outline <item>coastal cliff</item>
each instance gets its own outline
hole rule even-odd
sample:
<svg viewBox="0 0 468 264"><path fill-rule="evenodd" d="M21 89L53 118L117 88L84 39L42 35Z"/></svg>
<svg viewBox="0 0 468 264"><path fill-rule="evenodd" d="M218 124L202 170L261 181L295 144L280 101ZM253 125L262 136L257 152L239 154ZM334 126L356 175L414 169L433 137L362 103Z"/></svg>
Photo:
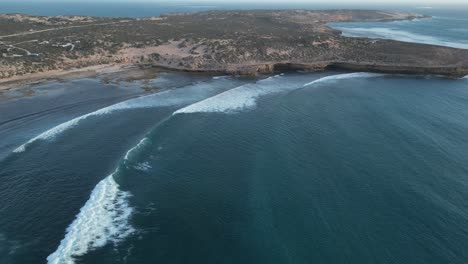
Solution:
<svg viewBox="0 0 468 264"><path fill-rule="evenodd" d="M104 18L75 16L43 17L14 14L0 15L0 83L32 76L46 76L61 72L105 65L122 66L155 67L170 70L223 74L250 75L294 70L313 71L331 69L416 74L434 74L458 77L468 75L468 50L437 46L402 42L390 40L343 37L340 31L330 28L327 22L408 20L428 17L420 14L393 11L341 10L313 11L309 10L270 10L236 11L211 11L195 13L179 13L149 18Z"/></svg>

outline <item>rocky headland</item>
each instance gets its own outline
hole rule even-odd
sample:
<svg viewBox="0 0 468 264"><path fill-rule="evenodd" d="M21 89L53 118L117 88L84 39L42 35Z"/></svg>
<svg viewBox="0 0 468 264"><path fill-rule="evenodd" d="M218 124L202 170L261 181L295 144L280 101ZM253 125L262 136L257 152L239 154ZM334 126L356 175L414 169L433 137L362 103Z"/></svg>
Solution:
<svg viewBox="0 0 468 264"><path fill-rule="evenodd" d="M153 67L169 70L252 76L293 70L316 71L328 69L413 74L432 74L459 77L468 75L468 50L390 40L343 37L340 31L331 28L326 23L353 21L391 21L429 17L412 13L389 11L351 10L329 10L323 11L301 10L254 10L212 11L194 13L178 13L148 18L107 18L76 16L43 17L18 14L0 14L0 86L9 87L19 82L30 82L71 73L95 73L123 67Z"/></svg>

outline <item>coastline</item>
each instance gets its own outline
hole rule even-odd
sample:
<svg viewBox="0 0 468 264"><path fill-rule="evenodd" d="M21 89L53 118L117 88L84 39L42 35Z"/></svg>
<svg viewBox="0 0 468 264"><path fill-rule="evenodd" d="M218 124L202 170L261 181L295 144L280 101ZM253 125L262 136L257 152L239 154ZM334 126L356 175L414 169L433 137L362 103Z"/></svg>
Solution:
<svg viewBox="0 0 468 264"><path fill-rule="evenodd" d="M59 52L59 57L47 61L47 58L35 57L14 60L4 53L3 74L0 70L0 91L4 91L52 81L60 81L98 76L131 70L152 69L164 72L180 72L213 75L228 75L252 77L262 74L272 74L293 71L315 72L329 70L339 70L353 72L371 72L393 74L440 75L452 78L460 78L468 75L468 50L425 44L421 44L384 39L358 38L342 36L342 32L329 26L333 22L378 21L387 22L430 18L430 16L398 11L329 10L323 11L306 10L244 11L227 10L184 14L168 14L155 18L109 21L103 18L93 17L86 18L96 21L91 26L101 30L111 29L115 23L120 23L123 28L118 32L130 38L128 29L139 26L146 30L155 27L159 29L143 34L149 38L158 32L168 34L163 40L157 39L153 43L143 44L139 42L132 44L115 39L108 43L117 45L115 49L88 47L74 48L82 42L77 41L72 44L43 47L48 52ZM193 23L196 28L202 27L204 21L213 19L221 23L225 20L243 26L248 23L255 27L253 40L250 33L239 33L234 26L221 34L226 35L220 38L216 27L212 28L208 25L195 35L190 27L174 34L170 29L177 29L179 24ZM67 27L58 27L64 33L59 33L53 28L7 35L3 38L21 36L26 38L35 32L40 35L45 31L60 37L68 30L78 30L74 34L85 33L80 31L83 26L70 18L60 17L63 23L72 23ZM2 38L1 44L11 49L28 50L8 43ZM18 15L25 21L48 18L23 15ZM28 40L19 43L37 42L39 46L50 45L49 41ZM267 25L263 24L261 17L272 19ZM66 47L64 51L57 51L56 46ZM244 38L244 41L235 41L233 37ZM99 38L86 41L103 42ZM23 65L33 65L26 70ZM290 25L290 30L282 25L284 24ZM85 55L85 50L93 53ZM74 47L67 51L69 45ZM272 33L264 33L265 29Z"/></svg>
<svg viewBox="0 0 468 264"><path fill-rule="evenodd" d="M28 74L24 75L19 75L8 78L0 79L0 91L6 91L32 85L40 84L55 81L65 81L83 78L92 77L96 77L104 74L115 73L131 69L135 69L135 67L131 65L117 64L104 64L102 65L96 65L77 69L65 70L56 70L37 73Z"/></svg>
<svg viewBox="0 0 468 264"><path fill-rule="evenodd" d="M449 78L463 78L468 76L468 68L464 68L455 66L436 67L432 67L405 65L389 65L364 63L342 62L338 61L310 63L292 62L276 62L246 65L241 65L231 66L224 68L202 69L197 69L174 67L170 67L166 65L147 65L144 67L134 64L105 64L86 67L78 69L64 70L59 70L15 76L10 78L0 79L0 91L7 91L33 85L57 81L65 81L83 78L96 77L130 71L142 71L150 69L156 72L177 72L199 74L204 74L212 76L225 75L229 75L243 77L251 77L255 78L259 74L265 74L269 75L294 71L313 72L317 72L329 70L338 70L352 72L364 72L394 74L423 75L432 75L443 76Z"/></svg>

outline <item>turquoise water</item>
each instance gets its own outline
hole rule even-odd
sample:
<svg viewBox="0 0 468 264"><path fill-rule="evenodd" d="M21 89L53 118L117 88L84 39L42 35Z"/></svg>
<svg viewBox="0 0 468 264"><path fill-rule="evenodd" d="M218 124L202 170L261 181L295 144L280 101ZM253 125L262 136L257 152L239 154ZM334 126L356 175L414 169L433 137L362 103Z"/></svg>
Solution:
<svg viewBox="0 0 468 264"><path fill-rule="evenodd" d="M0 111L9 115L0 118L0 194L0 263L438 263L468 263L468 231L468 154L468 79L447 79L439 77L387 75L364 73L324 72L320 73L290 73L253 80L243 80L227 77L188 77L184 75L162 75L154 82L165 87L160 93L144 95L117 85L106 86L94 80L80 80L63 84L80 104L78 109L69 101L63 108L53 95L62 92L58 83L36 88L48 92L36 97L0 102ZM458 25L460 10L453 12L455 20L446 23L444 32L432 20L398 25L398 30L463 44L466 36L446 33L451 25ZM117 98L103 100L102 94L113 92ZM393 29L394 23L377 25ZM432 31L421 31L432 24ZM33 108L37 115L27 115ZM416 23L427 23L425 28Z"/></svg>
<svg viewBox="0 0 468 264"><path fill-rule="evenodd" d="M427 44L432 44L457 48L468 49L468 9L464 8L457 10L449 10L438 8L426 8L422 9L413 9L412 11L433 16L429 19L418 19L411 21L379 22L367 22L337 23L332 23L329 25L342 31L344 36L353 37L364 37L390 39Z"/></svg>

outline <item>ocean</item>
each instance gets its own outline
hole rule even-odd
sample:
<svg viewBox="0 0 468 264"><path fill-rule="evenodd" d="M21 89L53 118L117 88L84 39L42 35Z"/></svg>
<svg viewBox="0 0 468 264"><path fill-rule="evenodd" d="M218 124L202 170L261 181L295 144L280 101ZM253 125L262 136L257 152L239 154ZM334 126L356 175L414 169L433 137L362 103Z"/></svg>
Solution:
<svg viewBox="0 0 468 264"><path fill-rule="evenodd" d="M452 79L435 76L417 76L338 72L316 73L288 73L263 77L258 80L176 74L161 74L150 83L162 87L161 91L150 94L141 92L140 82L107 84L93 78L33 86L34 96L19 96L11 92L0 103L0 263L355 263L468 263L468 140L468 78ZM467 45L468 35L462 22L468 13L460 9L413 7L435 18L404 22L332 24L350 36L384 38L461 47Z"/></svg>

